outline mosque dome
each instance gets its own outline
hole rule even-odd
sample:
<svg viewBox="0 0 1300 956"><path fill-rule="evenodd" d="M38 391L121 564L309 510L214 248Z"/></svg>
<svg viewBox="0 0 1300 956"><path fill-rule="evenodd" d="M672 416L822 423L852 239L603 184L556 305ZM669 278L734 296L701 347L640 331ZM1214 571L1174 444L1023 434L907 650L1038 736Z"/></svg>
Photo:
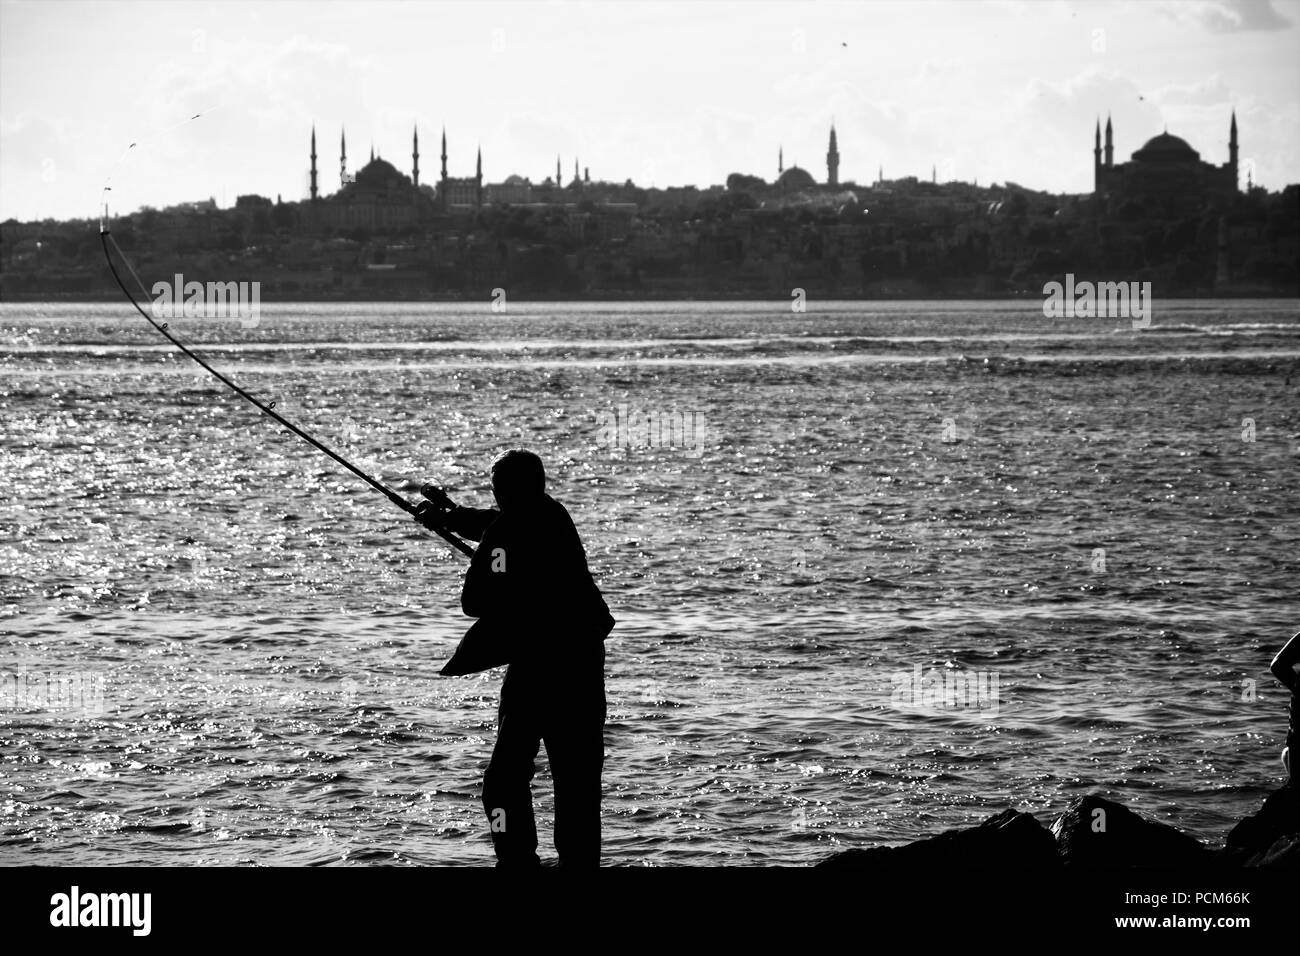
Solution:
<svg viewBox="0 0 1300 956"><path fill-rule="evenodd" d="M381 159L374 159L356 173L358 183L368 186L385 186L405 179L406 177L391 164Z"/></svg>
<svg viewBox="0 0 1300 956"><path fill-rule="evenodd" d="M1181 138L1165 132L1148 140L1146 144L1132 155L1133 159L1140 162L1192 162L1200 160L1199 153Z"/></svg>
<svg viewBox="0 0 1300 956"><path fill-rule="evenodd" d="M791 166L782 173L777 181L777 186L786 190L801 190L815 187L816 183L810 173L797 166Z"/></svg>

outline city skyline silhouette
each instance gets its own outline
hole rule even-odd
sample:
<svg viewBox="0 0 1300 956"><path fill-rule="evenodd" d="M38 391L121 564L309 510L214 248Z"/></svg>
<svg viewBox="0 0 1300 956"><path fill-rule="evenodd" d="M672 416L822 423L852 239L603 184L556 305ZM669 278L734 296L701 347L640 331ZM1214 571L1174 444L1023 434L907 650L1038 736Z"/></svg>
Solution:
<svg viewBox="0 0 1300 956"><path fill-rule="evenodd" d="M134 141L121 188L124 209L213 198L225 209L241 194L306 198L305 138L315 122L323 143L346 127L356 156L409 157L411 129L418 125L434 143L445 123L454 176L473 176L473 156L481 148L486 182L518 175L540 183L561 156L567 178L575 156L594 179L650 187L723 184L732 172L772 179L778 155L825 180L826 132L834 121L840 154L839 179L864 184L885 177L1014 183L1052 193L1081 194L1092 190L1091 132L1097 116L1114 118L1122 158L1167 127L1216 164L1227 158L1222 118L1235 109L1254 181L1274 191L1300 179L1300 71L1292 57L1300 18L1293 3L1160 6L955 4L926 16L896 4L715 6L583 5L279 5L266 9L234 2L213 13L186 5L130 5L7 5L0 49L0 220L94 216L101 187ZM70 82L88 61L96 63L93 85ZM132 175L149 187L136 203L128 189ZM156 134L199 112L203 121Z"/></svg>

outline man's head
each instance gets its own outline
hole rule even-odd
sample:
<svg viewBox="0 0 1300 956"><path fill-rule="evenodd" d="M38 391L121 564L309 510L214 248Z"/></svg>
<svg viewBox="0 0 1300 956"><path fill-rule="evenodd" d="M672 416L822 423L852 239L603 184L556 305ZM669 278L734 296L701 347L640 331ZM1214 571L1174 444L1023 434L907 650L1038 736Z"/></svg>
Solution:
<svg viewBox="0 0 1300 956"><path fill-rule="evenodd" d="M491 464L491 476L494 495L498 504L503 512L525 507L542 498L545 491L545 473L542 461L536 454L522 449L511 449L498 455Z"/></svg>

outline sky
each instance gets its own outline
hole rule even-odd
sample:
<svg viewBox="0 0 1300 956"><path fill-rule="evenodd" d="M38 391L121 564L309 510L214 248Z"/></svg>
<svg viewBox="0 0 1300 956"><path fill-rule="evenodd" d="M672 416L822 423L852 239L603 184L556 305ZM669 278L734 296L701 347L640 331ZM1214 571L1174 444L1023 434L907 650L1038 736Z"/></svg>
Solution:
<svg viewBox="0 0 1300 956"><path fill-rule="evenodd" d="M1167 127L1216 165L1226 161L1230 113L1237 111L1242 172L1273 191L1300 179L1300 0L1093 2L981 0L833 3L820 0L525 2L263 2L0 0L0 219L97 218L107 184L114 212L212 198L225 208L247 193L293 200L307 197L310 133L315 124L321 192L339 188L339 131L347 131L349 170L368 160L370 148L409 175L413 127L421 134L421 181L437 179L440 129L446 124L451 176L471 176L480 146L487 183L516 173L541 182L560 159L568 180L576 158L593 179L661 186L720 184L734 171L774 179L779 151L823 182L829 127L837 128L841 181L937 174L940 181L1011 182L1056 193L1091 192L1094 123L1113 116L1117 163Z"/></svg>

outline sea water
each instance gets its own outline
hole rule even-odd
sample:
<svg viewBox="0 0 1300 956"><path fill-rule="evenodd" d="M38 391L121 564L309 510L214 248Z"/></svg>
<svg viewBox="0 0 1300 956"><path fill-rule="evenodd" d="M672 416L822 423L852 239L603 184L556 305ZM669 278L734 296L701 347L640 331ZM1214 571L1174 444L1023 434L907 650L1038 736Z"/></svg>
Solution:
<svg viewBox="0 0 1300 956"><path fill-rule="evenodd" d="M487 468L497 450L524 445L545 458L552 494L570 509L618 625L608 641L604 843L607 864L811 864L844 847L903 842L1017 807L1048 821L1074 797L1094 790L1215 843L1278 782L1288 694L1266 672L1271 655L1300 627L1297 468L1300 452L1300 309L1294 301L1160 302L1144 330L1123 319L1050 319L1035 302L815 303L796 315L788 303L454 304L263 305L260 323L180 318L170 326L224 373L388 485L437 480L462 504L491 505ZM125 303L0 305L0 864L475 864L492 860L478 792L493 742L500 671L450 680L436 674L469 622L458 609L464 560L369 487L241 400L171 347ZM543 754L535 787L544 854L550 853L551 794Z"/></svg>

